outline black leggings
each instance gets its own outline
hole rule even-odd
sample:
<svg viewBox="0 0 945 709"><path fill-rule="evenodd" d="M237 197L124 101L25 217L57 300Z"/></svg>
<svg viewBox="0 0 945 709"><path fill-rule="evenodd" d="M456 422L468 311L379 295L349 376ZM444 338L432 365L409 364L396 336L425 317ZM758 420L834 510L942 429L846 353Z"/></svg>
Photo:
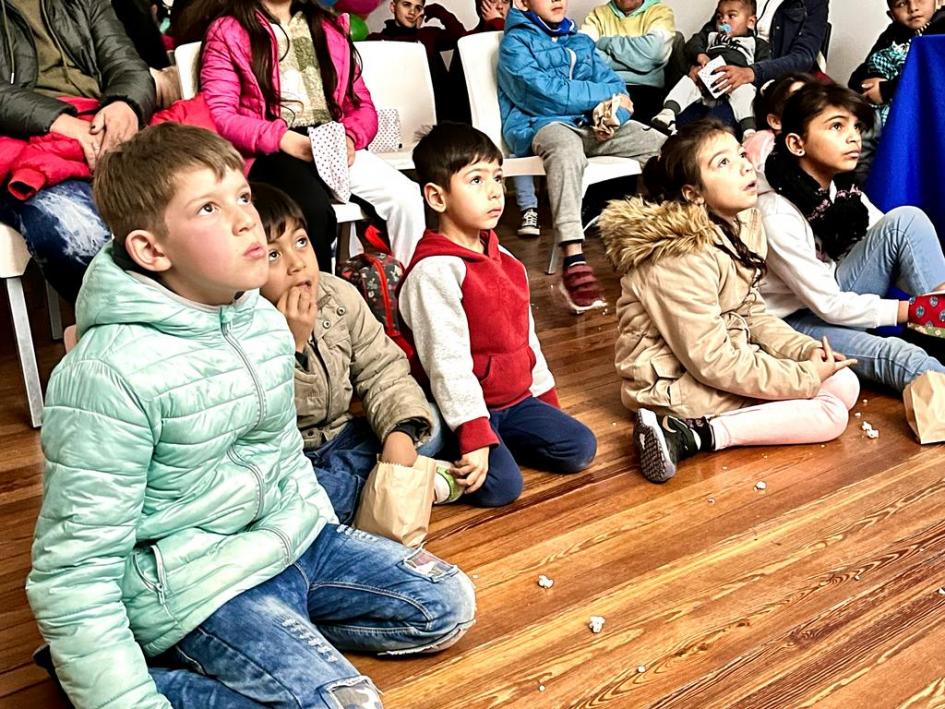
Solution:
<svg viewBox="0 0 945 709"><path fill-rule="evenodd" d="M309 237L316 254L320 270L331 273L332 246L337 236L337 223L329 191L319 176L313 163L307 163L282 151L257 157L249 173L249 181L258 181L281 189L297 202L305 217Z"/></svg>

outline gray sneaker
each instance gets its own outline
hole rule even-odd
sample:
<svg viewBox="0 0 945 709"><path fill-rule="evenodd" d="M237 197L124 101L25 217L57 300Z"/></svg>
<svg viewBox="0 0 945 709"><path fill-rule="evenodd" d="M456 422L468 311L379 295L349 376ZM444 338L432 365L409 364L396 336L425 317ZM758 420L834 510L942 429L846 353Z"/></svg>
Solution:
<svg viewBox="0 0 945 709"><path fill-rule="evenodd" d="M538 213L537 209L531 208L525 210L522 214L522 220L517 232L518 236L532 238L540 236L540 231L538 219Z"/></svg>

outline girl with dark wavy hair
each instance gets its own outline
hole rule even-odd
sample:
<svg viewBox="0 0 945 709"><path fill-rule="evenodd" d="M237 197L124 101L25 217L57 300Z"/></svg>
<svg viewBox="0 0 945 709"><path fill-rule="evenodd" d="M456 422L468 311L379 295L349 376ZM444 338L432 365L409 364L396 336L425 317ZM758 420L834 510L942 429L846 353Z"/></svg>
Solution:
<svg viewBox="0 0 945 709"><path fill-rule="evenodd" d="M351 193L369 203L387 226L393 254L406 265L425 228L423 204L418 186L379 157L365 150L377 132L377 113L362 78L359 58L349 35L348 15L335 16L313 0L210 0L204 7L219 14L206 31L200 63L200 83L218 130L249 159L254 159L249 178L281 188L303 208L321 269L330 270L331 245L335 238L335 220L324 186L315 169L306 128L337 120L345 127Z"/></svg>
<svg viewBox="0 0 945 709"><path fill-rule="evenodd" d="M944 364L921 347L896 337L880 337L867 330L906 323L926 334L945 334L945 297L930 292L945 289L945 257L934 226L920 209L902 206L883 215L859 189L851 176L861 154L861 127L872 124L872 111L860 96L839 85L808 84L796 92L785 104L776 148L766 161L766 179L761 185L759 203L768 239L768 275L760 288L772 312L802 332L817 338L824 336L858 362L854 372L901 392L910 381L927 371L945 372ZM915 297L910 300L888 295L892 287ZM940 344L921 335L914 337L928 346Z"/></svg>
<svg viewBox="0 0 945 709"><path fill-rule="evenodd" d="M621 399L637 415L633 438L645 478L662 483L675 474L677 462L700 451L712 451L734 446L809 443L831 440L844 432L859 390L857 379L847 368L852 362L832 350L826 339L819 342L797 332L767 312L756 286L765 273L766 240L757 209L757 177L749 158L727 127L715 120L689 124L667 140L659 156L648 161L643 174L651 202L638 198L612 203L601 216L600 226L609 256L622 278L617 311L619 332L616 347L616 367L622 378Z"/></svg>

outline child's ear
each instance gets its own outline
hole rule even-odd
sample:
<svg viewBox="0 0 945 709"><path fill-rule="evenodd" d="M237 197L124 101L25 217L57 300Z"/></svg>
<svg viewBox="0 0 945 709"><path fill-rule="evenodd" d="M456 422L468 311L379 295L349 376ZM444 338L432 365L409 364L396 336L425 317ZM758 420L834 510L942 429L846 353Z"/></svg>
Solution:
<svg viewBox="0 0 945 709"><path fill-rule="evenodd" d="M757 18L753 15L748 19L747 24L746 22L748 28L754 30L756 25Z"/></svg>
<svg viewBox="0 0 945 709"><path fill-rule="evenodd" d="M802 157L806 154L806 150L803 138L795 133L791 133L785 136L785 145L790 153L797 157Z"/></svg>
<svg viewBox="0 0 945 709"><path fill-rule="evenodd" d="M124 242L126 251L131 259L139 266L147 271L160 272L170 270L172 262L159 242L155 234L149 231L139 229L129 233Z"/></svg>
<svg viewBox="0 0 945 709"><path fill-rule="evenodd" d="M446 198L446 190L438 185L431 183L426 183L423 187L423 194L427 203L433 210L439 214L445 213L447 207Z"/></svg>
<svg viewBox="0 0 945 709"><path fill-rule="evenodd" d="M779 117L774 114L768 113L766 119L767 123L771 129L777 132L781 130L781 121Z"/></svg>
<svg viewBox="0 0 945 709"><path fill-rule="evenodd" d="M686 202L693 204L700 205L704 204L704 199L699 191L694 187L690 185L684 185L681 191L681 193Z"/></svg>
<svg viewBox="0 0 945 709"><path fill-rule="evenodd" d="M393 0L389 3L389 10L392 16L393 14L394 16L395 10L396 2L397 1Z"/></svg>

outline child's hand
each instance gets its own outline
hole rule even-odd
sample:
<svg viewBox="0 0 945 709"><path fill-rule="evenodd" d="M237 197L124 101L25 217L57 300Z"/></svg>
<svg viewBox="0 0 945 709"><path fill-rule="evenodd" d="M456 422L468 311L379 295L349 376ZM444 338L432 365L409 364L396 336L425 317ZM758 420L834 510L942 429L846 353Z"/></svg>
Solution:
<svg viewBox="0 0 945 709"><path fill-rule="evenodd" d="M352 166L356 156L356 150L355 145L353 140L350 136L346 136L347 158L347 163L349 168Z"/></svg>
<svg viewBox="0 0 945 709"><path fill-rule="evenodd" d="M279 145L280 150L296 158L306 162L313 162L313 157L311 143L308 137L302 135L294 131L289 130L283 135Z"/></svg>
<svg viewBox="0 0 945 709"><path fill-rule="evenodd" d="M874 105L884 105L881 89L881 85L885 82L882 78L875 77L864 80L861 84L862 94L865 99Z"/></svg>
<svg viewBox="0 0 945 709"><path fill-rule="evenodd" d="M450 472L457 478L457 483L465 489L465 495L474 492L480 488L486 479L488 468L490 448L487 446L467 453L454 465Z"/></svg>
<svg viewBox="0 0 945 709"><path fill-rule="evenodd" d="M276 305L277 309L285 316L296 345L296 352L301 353L306 343L312 334L317 314L317 307L314 295L304 288L293 287L281 296Z"/></svg>
<svg viewBox="0 0 945 709"><path fill-rule="evenodd" d="M505 17L500 6L501 0L482 0L481 6L481 16L484 21L489 21L493 20L504 19Z"/></svg>
<svg viewBox="0 0 945 709"><path fill-rule="evenodd" d="M394 431L386 436L380 458L381 462L399 465L407 467L413 467L418 457L414 443L410 436L400 431Z"/></svg>
<svg viewBox="0 0 945 709"><path fill-rule="evenodd" d="M826 337L823 337L821 347L815 348L811 353L808 360L814 363L820 381L823 382L841 369L851 366L857 363L857 359L847 359L842 354L833 351Z"/></svg>

